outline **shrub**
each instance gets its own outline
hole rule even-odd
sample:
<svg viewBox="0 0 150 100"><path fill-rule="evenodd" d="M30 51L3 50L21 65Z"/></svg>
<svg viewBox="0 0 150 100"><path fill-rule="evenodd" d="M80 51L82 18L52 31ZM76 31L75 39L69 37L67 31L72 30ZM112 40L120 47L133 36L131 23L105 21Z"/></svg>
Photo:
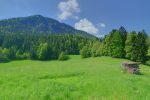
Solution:
<svg viewBox="0 0 150 100"><path fill-rule="evenodd" d="M63 52L61 52L58 59L60 61L64 61L69 59L69 56L67 55Z"/></svg>

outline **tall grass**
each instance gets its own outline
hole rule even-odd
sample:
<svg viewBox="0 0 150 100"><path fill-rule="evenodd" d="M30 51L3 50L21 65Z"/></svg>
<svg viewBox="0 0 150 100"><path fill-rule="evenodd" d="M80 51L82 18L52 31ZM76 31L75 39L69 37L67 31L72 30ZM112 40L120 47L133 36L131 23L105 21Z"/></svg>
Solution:
<svg viewBox="0 0 150 100"><path fill-rule="evenodd" d="M122 73L121 68L121 63L125 60L121 59L116 59L108 57L91 58L83 59L79 56L70 56L71 59L67 61L32 61L28 60L24 61L15 61L8 63L0 63L0 100L150 100L150 67L142 65L140 66L142 75L131 75Z"/></svg>

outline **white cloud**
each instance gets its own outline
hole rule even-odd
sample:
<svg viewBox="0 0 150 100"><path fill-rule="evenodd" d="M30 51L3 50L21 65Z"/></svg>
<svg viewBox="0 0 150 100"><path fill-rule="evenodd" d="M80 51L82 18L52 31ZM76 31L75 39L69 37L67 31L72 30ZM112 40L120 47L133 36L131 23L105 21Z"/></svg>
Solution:
<svg viewBox="0 0 150 100"><path fill-rule="evenodd" d="M101 28L105 28L107 26L103 23L98 23L97 26Z"/></svg>
<svg viewBox="0 0 150 100"><path fill-rule="evenodd" d="M82 18L79 22L75 23L75 28L79 30L81 30L87 32L96 36L98 34L99 30L95 25L94 27L94 24L87 19L85 17L83 20Z"/></svg>
<svg viewBox="0 0 150 100"><path fill-rule="evenodd" d="M79 4L78 4L77 0L66 0L64 1L63 1L58 4L58 8L60 11L59 15L58 13L58 18L61 20L65 20L69 18L79 19L78 18L78 16L75 16L74 13L76 13L80 12Z"/></svg>

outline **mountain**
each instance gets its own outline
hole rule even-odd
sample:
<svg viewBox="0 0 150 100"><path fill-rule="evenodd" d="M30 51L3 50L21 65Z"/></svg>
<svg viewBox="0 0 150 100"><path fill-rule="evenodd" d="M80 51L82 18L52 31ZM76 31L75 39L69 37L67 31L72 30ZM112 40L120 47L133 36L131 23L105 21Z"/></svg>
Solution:
<svg viewBox="0 0 150 100"><path fill-rule="evenodd" d="M74 29L74 28L66 24L62 23L61 23L58 21L50 18L44 17L40 15L33 15L35 16L22 17L9 19L1 20L0 23L0 30L1 32L10 33L26 33L33 34L31 33L38 34L42 34L40 33L45 34L76 34L86 37L94 37L94 36L89 34L86 32Z"/></svg>

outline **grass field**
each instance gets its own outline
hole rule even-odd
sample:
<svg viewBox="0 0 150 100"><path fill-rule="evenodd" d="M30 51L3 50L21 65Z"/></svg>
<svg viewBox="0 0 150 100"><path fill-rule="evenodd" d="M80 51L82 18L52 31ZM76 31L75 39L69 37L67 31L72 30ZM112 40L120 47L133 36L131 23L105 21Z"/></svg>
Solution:
<svg viewBox="0 0 150 100"><path fill-rule="evenodd" d="M0 100L150 100L150 67L142 65L140 67L143 75L133 75L125 74L121 72L121 62L125 60L121 59L117 59L106 57L93 58L83 59L79 56L71 56L70 60L62 62L60 61L44 61L46 62L38 61L15 61L4 64L0 64Z"/></svg>

